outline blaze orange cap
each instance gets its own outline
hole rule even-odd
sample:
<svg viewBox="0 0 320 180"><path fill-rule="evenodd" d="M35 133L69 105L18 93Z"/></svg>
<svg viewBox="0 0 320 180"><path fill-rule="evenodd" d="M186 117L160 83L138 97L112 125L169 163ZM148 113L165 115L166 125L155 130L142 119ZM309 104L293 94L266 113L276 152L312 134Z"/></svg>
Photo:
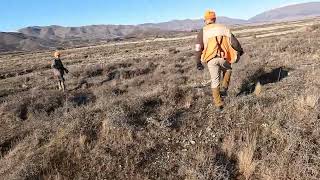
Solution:
<svg viewBox="0 0 320 180"><path fill-rule="evenodd" d="M210 10L209 10L205 12L204 19L207 20L212 20L216 18L216 13L214 11Z"/></svg>

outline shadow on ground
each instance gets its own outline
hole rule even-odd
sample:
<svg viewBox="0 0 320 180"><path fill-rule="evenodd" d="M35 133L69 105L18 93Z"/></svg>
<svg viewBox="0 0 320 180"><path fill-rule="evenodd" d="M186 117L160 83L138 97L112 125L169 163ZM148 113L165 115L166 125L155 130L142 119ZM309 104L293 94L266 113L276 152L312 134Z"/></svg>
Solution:
<svg viewBox="0 0 320 180"><path fill-rule="evenodd" d="M237 95L237 96L244 95L248 95L252 93L253 93L257 83L260 82L261 85L263 85L280 82L283 79L287 77L289 73L292 69L291 69L284 67L277 67L279 68L272 69L271 72L267 72L262 68L261 68L254 73L254 74L250 76L243 82L241 86L240 91Z"/></svg>

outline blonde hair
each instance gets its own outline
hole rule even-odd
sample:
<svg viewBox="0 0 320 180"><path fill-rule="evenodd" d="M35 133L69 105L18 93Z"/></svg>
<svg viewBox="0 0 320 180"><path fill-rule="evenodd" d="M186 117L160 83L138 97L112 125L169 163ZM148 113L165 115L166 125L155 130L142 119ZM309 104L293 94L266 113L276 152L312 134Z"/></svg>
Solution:
<svg viewBox="0 0 320 180"><path fill-rule="evenodd" d="M59 56L60 58L61 54L59 51L55 51L54 53L54 57L58 58Z"/></svg>

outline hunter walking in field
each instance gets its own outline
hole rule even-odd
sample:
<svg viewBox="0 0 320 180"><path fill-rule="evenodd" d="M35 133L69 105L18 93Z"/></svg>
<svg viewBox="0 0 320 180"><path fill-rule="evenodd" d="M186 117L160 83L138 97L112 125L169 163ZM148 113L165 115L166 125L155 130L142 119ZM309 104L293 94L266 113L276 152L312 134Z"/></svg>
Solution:
<svg viewBox="0 0 320 180"><path fill-rule="evenodd" d="M54 76L58 81L58 86L59 90L65 91L66 88L65 85L64 73L68 73L69 72L64 66L60 58L61 54L59 51L56 51L54 54L55 59L53 61L51 65L51 66L53 70Z"/></svg>
<svg viewBox="0 0 320 180"><path fill-rule="evenodd" d="M211 85L213 98L213 102L216 107L219 111L223 111L224 104L221 95L226 96L230 81L231 78L232 68L231 64L236 63L244 52L239 42L231 32L226 26L220 24L216 24L216 15L214 11L207 11L204 16L205 24L203 28L199 33L197 37L196 48L196 55L197 69L201 70L205 69L202 63L207 63L211 78ZM220 79L221 71L223 74L222 83L220 83ZM219 91L221 86L221 92Z"/></svg>

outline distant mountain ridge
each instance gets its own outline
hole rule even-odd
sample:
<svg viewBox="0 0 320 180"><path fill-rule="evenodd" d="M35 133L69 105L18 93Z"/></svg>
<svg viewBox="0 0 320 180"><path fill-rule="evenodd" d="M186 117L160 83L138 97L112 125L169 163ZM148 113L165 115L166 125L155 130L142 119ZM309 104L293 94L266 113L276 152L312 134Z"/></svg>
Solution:
<svg viewBox="0 0 320 180"><path fill-rule="evenodd" d="M296 4L270 10L257 15L249 19L250 24L251 23L258 23L282 21L295 20L310 17L320 16L320 2L312 2L308 3Z"/></svg>
<svg viewBox="0 0 320 180"><path fill-rule="evenodd" d="M58 44L58 42L53 40L49 41L34 37L28 36L22 33L0 32L0 52L15 51L21 51L21 50L25 51L29 51L47 49Z"/></svg>
<svg viewBox="0 0 320 180"><path fill-rule="evenodd" d="M137 25L97 25L77 27L48 26L41 27L37 26L31 27L27 27L19 30L19 32L25 35L39 38L47 40L56 40L60 41L71 40L87 40L91 41L96 40L111 40L116 38L137 37L142 37L146 35L162 35L167 32L176 31L189 31L199 29L204 25L203 20L189 20L176 20L167 22L159 23L152 23ZM217 22L223 23L228 25L243 24L246 22L245 20L235 19L224 17L219 17Z"/></svg>
<svg viewBox="0 0 320 180"><path fill-rule="evenodd" d="M149 23L137 25L95 25L78 27L48 26L37 26L27 27L19 30L18 33L6 33L4 32L0 33L0 52L7 51L44 49L53 48L57 46L72 46L76 44L87 43L93 43L106 40L116 40L130 38L143 38L151 36L156 37L160 37L180 31L189 31L200 29L204 24L202 19L188 19L184 20L176 20L160 23ZM275 9L259 14L248 20L237 19L225 17L218 17L217 19L218 23L229 25L237 25L283 21L301 19L311 17L320 16L320 2L312 2L310 3L296 4Z"/></svg>
<svg viewBox="0 0 320 180"><path fill-rule="evenodd" d="M161 33L159 30L153 29L149 29L141 28L137 26L129 25L94 25L90 26L74 27L50 26L40 27L39 26L20 29L19 32L29 36L36 37L43 39L50 40L105 40L109 40L122 37L121 38L129 36L135 36L139 34L139 33L143 33L147 30L154 32L154 34Z"/></svg>
<svg viewBox="0 0 320 180"><path fill-rule="evenodd" d="M204 23L202 19L188 19L184 20L175 20L167 22L159 23L150 23L138 25L141 27L154 28L165 30L174 31L189 31L197 29L201 29L199 28L203 27ZM223 17L217 17L217 22L222 24L231 25L240 25L248 23L246 20L230 18L221 16Z"/></svg>

